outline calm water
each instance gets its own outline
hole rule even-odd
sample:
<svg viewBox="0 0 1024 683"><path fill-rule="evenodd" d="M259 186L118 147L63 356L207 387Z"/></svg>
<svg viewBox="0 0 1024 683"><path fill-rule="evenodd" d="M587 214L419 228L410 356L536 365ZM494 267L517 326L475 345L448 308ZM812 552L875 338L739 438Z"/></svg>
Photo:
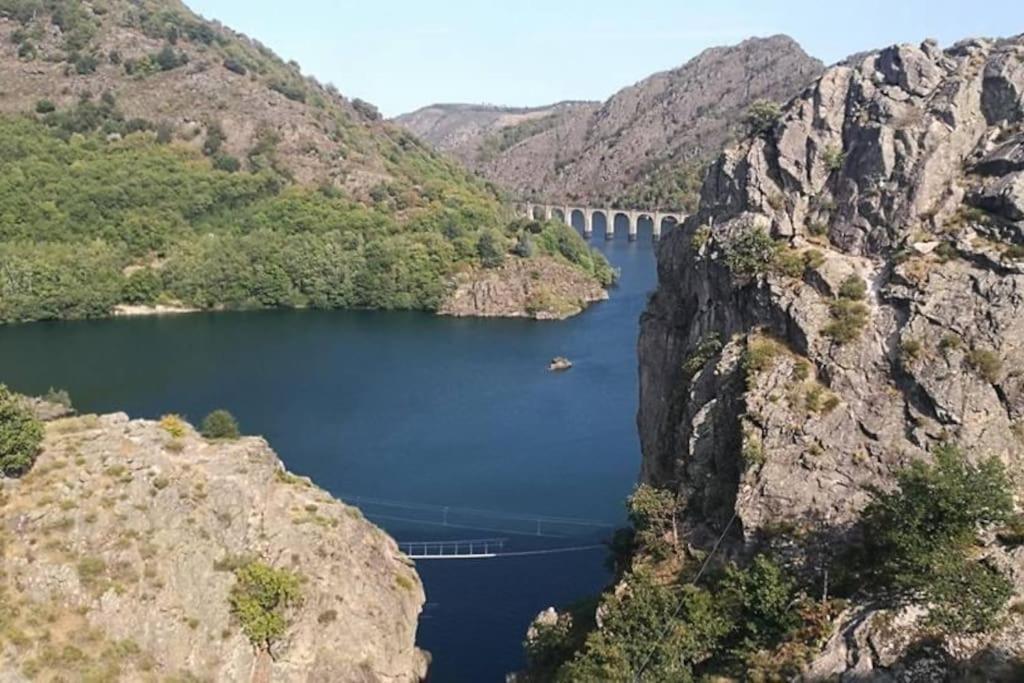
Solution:
<svg viewBox="0 0 1024 683"><path fill-rule="evenodd" d="M90 412L123 411L140 418L178 412L197 422L212 409L225 406L237 416L246 432L264 434L291 470L312 477L317 484L353 502L355 495L397 502L622 522L622 502L635 480L640 458L634 420L637 396L635 349L638 317L656 280L649 230L638 242L593 240L623 274L610 300L567 322L456 320L411 313L274 311L0 327L0 380L25 393L43 393L50 385L69 389L79 410ZM547 606L565 604L600 590L607 580L603 549L572 553L482 560L418 562L428 600L419 631L419 644L434 654L434 681L499 681L522 664L521 640L532 617ZM591 544L608 535L599 529L542 524L542 532L571 536L551 539L509 532L535 530L535 523L452 511L449 521L488 529L453 529L435 525L444 514L438 509L364 503L364 509L401 540L423 540L507 537L506 550L519 551ZM548 373L545 365L555 355L569 356L577 367L565 374Z"/></svg>

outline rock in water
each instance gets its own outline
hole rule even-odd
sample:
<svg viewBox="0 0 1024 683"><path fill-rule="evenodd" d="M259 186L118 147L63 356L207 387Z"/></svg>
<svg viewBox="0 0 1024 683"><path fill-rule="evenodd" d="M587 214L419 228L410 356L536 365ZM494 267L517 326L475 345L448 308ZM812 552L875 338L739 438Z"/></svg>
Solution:
<svg viewBox="0 0 1024 683"><path fill-rule="evenodd" d="M1001 41L967 40L943 52L933 43L894 46L833 67L788 106L770 129L727 150L706 174L699 212L665 239L659 251L659 286L644 315L639 345L641 398L638 418L643 451L642 479L679 492L688 543L708 549L735 513L735 524L722 549L728 556L779 543L795 566L814 567L842 550L873 486L891 488L894 474L944 439L954 439L976 460L993 454L1004 462L1022 494L1024 418L1024 185L1019 177L1024 136L1024 37ZM921 636L920 620L900 617L866 620L863 615L832 648L833 658L812 668L821 679L847 674L871 677L907 673L908 638L870 625L899 622ZM1001 630L965 642L936 641L939 662L967 662L987 651L1024 658L1021 616L1016 614ZM992 544L978 550L1014 580L1018 598L1024 597L1024 554Z"/></svg>
<svg viewBox="0 0 1024 683"><path fill-rule="evenodd" d="M182 422L130 421L124 414L62 418L47 424L44 449L34 467L22 480L0 480L0 542L4 555L0 584L0 621L4 625L0 671L25 673L26 680L131 680L292 681L419 681L426 675L427 656L415 647L416 622L425 598L420 580L393 540L351 508L303 478L289 474L262 438L208 442ZM250 643L228 601L239 569L255 561L285 571L299 579L299 602L284 612L284 629L269 646Z"/></svg>
<svg viewBox="0 0 1024 683"><path fill-rule="evenodd" d="M573 363L565 357L560 356L553 359L548 366L549 371L556 372L569 370L573 367Z"/></svg>

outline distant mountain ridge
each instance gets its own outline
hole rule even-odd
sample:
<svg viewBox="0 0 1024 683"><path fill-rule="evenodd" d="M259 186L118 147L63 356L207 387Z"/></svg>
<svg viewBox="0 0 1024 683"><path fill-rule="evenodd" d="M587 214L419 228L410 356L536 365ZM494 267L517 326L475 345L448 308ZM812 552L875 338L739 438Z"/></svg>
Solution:
<svg viewBox="0 0 1024 683"><path fill-rule="evenodd" d="M825 69L822 62L807 55L794 39L778 34L767 38L752 38L734 46L710 48L677 69L658 73L620 91L602 104L583 103L530 110L530 120L503 122L495 109L435 105L397 118L396 122L515 195L559 201L620 201L667 209L692 208L699 184L697 168L737 135L749 104L759 99L787 102Z"/></svg>

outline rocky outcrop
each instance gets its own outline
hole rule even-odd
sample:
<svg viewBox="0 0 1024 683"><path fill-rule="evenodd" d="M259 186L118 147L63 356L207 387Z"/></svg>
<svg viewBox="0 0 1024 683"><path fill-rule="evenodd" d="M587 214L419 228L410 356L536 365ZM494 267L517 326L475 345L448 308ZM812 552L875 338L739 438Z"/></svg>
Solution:
<svg viewBox="0 0 1024 683"><path fill-rule="evenodd" d="M427 658L414 644L417 618L424 601L423 588L413 568L389 537L360 514L302 478L289 474L262 438L209 442L188 427L136 420L119 414L58 419L47 424L44 449L32 471L21 480L0 480L0 542L5 556L0 581L0 681L57 680L373 681L392 683L418 681L426 675ZM229 595L236 581L233 569L252 559L299 576L301 601L287 612L285 634L267 650L251 644L229 606Z"/></svg>
<svg viewBox="0 0 1024 683"><path fill-rule="evenodd" d="M564 261L548 256L538 256L528 259L506 257L504 264L496 268L472 268L457 275L451 292L440 308L439 314L460 317L525 317L541 320L565 319L580 313L590 304L608 299L608 293L598 280Z"/></svg>
<svg viewBox="0 0 1024 683"><path fill-rule="evenodd" d="M659 287L643 317L640 343L641 404L638 419L643 450L643 479L679 491L690 543L705 548L727 529L725 552L740 556L775 540L785 528L790 557L810 572L843 546L872 486L891 486L894 471L925 457L933 444L953 438L974 457L997 456L1005 463L1022 494L1024 403L1024 232L1021 171L1024 130L1024 37L1001 41L967 40L943 51L934 43L898 46L859 56L831 69L791 102L770 132L732 147L708 170L698 213L664 240L659 252ZM880 676L908 652L889 636L886 649L871 644L869 619L851 617L832 649L833 663L816 670L824 676ZM1022 642L1003 633L965 644L937 643L943 666L967 662L990 648L1020 658ZM1018 553L1004 560L1023 595L1024 558ZM862 307L849 302L866 291ZM912 618L904 635L913 640ZM750 368L752 348L760 361Z"/></svg>
<svg viewBox="0 0 1024 683"><path fill-rule="evenodd" d="M520 135L512 130L505 135L512 144L489 156L466 151L469 140L475 141L478 153L486 137L525 123L510 116L491 123L484 135L459 136L449 127L445 128L448 139L460 138L459 157L490 180L520 196L532 196L556 203L613 201L681 165L704 160L718 153L726 142L734 137L750 104L759 98L785 102L821 72L823 64L807 55L796 42L785 36L750 39L736 46L709 49L675 70L658 73L617 93L601 105L586 103L554 109L547 126L536 126ZM418 134L428 130L422 115L397 120ZM477 130L476 120L462 129ZM664 205L663 209L680 210L680 205Z"/></svg>

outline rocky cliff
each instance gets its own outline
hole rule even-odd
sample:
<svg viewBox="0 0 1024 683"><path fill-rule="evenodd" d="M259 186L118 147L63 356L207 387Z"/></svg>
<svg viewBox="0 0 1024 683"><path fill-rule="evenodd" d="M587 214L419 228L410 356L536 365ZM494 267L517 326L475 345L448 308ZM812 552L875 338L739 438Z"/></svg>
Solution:
<svg viewBox="0 0 1024 683"><path fill-rule="evenodd" d="M751 102L760 99L786 101L820 73L823 64L807 55L794 40L784 36L747 40L737 46L710 48L677 69L659 73L620 91L603 104L579 104L524 123L511 117L492 123L504 128L482 138L466 136L476 141L477 154L461 153L463 159L489 179L517 195L537 197L553 201L637 201L678 211L680 201L690 196L688 175L680 173L718 153L726 142L734 137ZM409 119L398 121L418 134L425 132Z"/></svg>
<svg viewBox="0 0 1024 683"><path fill-rule="evenodd" d="M743 558L755 549L780 543L798 564L819 568L840 551L873 486L890 489L895 473L943 441L957 441L974 460L993 454L1005 464L1019 495L1024 493L1024 297L1024 37L1007 40L967 40L943 51L933 42L892 47L832 68L786 106L780 119L724 153L705 176L699 211L663 242L659 252L659 286L643 318L639 346L641 401L638 419L643 450L643 480L678 492L687 542L705 550L725 531L724 555ZM938 678L925 678L906 659L927 632L916 613L885 614L868 609L844 618L827 651L811 668L814 681L838 675L860 680L942 680L950 662L965 662L980 651L992 659L983 676L996 679L999 663L1022 655L1021 619L1013 616L997 634L931 644ZM990 544L976 551L1012 576L1019 598L1024 590L1024 550L1007 551Z"/></svg>
<svg viewBox="0 0 1024 683"><path fill-rule="evenodd" d="M423 589L415 571L390 538L363 517L305 479L289 474L262 438L207 442L182 422L133 420L117 414L63 418L47 423L43 450L31 472L19 480L0 480L0 543L4 558L0 581L0 680L11 683L33 680L357 681L410 682L424 678L428 659L414 646L417 618L424 601ZM272 641L255 644L244 627L273 628L273 617L246 621L246 612L231 608L234 589L242 582L240 571L255 562L297 579L297 598L282 615L283 633Z"/></svg>

